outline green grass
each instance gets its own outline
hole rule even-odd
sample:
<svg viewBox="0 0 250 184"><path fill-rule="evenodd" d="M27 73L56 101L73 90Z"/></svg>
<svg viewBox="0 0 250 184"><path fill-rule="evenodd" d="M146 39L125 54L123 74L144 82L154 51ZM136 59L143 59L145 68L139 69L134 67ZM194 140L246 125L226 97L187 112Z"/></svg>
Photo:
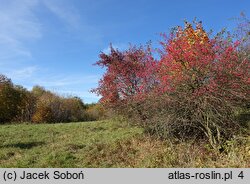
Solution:
<svg viewBox="0 0 250 184"><path fill-rule="evenodd" d="M114 121L99 121L95 122L74 123L60 124L40 124L0 125L0 167L94 167L250 167L250 154L249 137L238 138L241 141L230 141L222 153L216 152L203 143L170 143L172 142L158 140L152 137L145 135L142 128L133 127Z"/></svg>

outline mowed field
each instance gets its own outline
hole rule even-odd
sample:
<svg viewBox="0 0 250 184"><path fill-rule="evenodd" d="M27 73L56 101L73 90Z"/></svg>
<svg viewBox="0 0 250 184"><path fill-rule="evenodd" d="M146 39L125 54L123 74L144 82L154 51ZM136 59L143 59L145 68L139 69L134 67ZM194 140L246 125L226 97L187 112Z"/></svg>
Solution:
<svg viewBox="0 0 250 184"><path fill-rule="evenodd" d="M207 144L203 142L180 142L176 143L160 140L145 134L142 128L133 127L118 121L107 121L102 121L77 123L57 124L40 124L0 125L0 167L20 167L24 168L37 167L65 167L69 168L76 167L103 167L107 168L112 167L250 167L250 156L249 137L240 137L233 141L229 141L222 152L217 152L209 148Z"/></svg>

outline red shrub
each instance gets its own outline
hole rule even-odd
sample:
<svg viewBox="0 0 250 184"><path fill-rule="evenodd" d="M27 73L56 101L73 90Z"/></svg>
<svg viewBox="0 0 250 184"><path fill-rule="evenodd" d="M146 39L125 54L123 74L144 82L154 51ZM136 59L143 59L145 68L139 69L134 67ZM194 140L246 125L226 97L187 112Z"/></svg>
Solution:
<svg viewBox="0 0 250 184"><path fill-rule="evenodd" d="M235 118L236 109L245 106L249 103L250 68L249 61L249 54L242 54L241 41L235 40L229 35L226 37L220 34L211 39L203 29L201 23L197 23L195 30L191 24L186 23L185 29L179 27L168 37L164 35L164 41L160 42L163 47L160 60L158 62L153 58L149 47L146 49L133 47L126 51L120 52L111 48L111 53L108 55L102 53L100 56L101 60L96 64L107 68L106 72L100 82L98 88L94 91L103 96L101 102L114 108L118 109L125 115L140 123L158 134L186 137L195 136L206 136L213 146L220 144L223 138L228 138L234 134L239 125Z"/></svg>
<svg viewBox="0 0 250 184"><path fill-rule="evenodd" d="M111 52L109 55L102 53L100 55L100 60L96 64L102 67L106 67L106 72L103 77L99 82L99 87L93 91L102 96L101 102L111 106L116 104L123 103L129 99L136 97L137 98L142 98L144 94L151 90L155 86L156 82L155 73L156 65L156 61L153 59L149 45L145 48L141 47L131 47L127 51L121 52L112 48L111 45Z"/></svg>

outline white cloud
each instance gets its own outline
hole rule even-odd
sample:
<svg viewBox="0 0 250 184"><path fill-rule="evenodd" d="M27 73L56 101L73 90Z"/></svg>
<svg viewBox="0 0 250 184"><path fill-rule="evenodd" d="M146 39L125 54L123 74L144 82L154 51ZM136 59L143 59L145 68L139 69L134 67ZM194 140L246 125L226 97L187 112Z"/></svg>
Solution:
<svg viewBox="0 0 250 184"><path fill-rule="evenodd" d="M60 95L67 96L77 96L81 98L86 102L88 103L92 102L96 102L101 98L95 94L90 92L91 89L96 87L98 82L100 78L100 76L96 75L76 75L74 76L70 76L66 77L60 76L50 76L45 77L50 79L46 80L41 78L38 80L37 79L32 81L33 85L39 84L47 89L52 91Z"/></svg>
<svg viewBox="0 0 250 184"><path fill-rule="evenodd" d="M69 76L46 76L47 79L43 78L37 78L32 80L33 85L38 84L45 87L51 87L55 88L60 87L64 87L80 85L93 84L97 84L100 77L101 76L95 75L73 75ZM49 77L49 81L48 79Z"/></svg>
<svg viewBox="0 0 250 184"><path fill-rule="evenodd" d="M14 80L23 80L31 77L38 69L36 66L31 66L27 67L15 70L10 70L12 71L7 72L7 76Z"/></svg>
<svg viewBox="0 0 250 184"><path fill-rule="evenodd" d="M101 37L102 37L99 31L87 21L86 17L81 17L79 11L72 3L68 3L68 1L62 0L41 0L46 7L64 23L67 28L77 34L74 34L77 38L92 43L93 41L98 43L101 41Z"/></svg>
<svg viewBox="0 0 250 184"><path fill-rule="evenodd" d="M41 29L41 25L37 19L33 11L38 4L38 0L15 0L13 1L3 1L0 8L0 51L1 49L0 56L0 62L8 61L8 60L22 56L25 57L31 57L30 51L26 48L24 43L27 41L32 41L42 37Z"/></svg>
<svg viewBox="0 0 250 184"><path fill-rule="evenodd" d="M44 34L48 34L51 28L46 25L45 17L39 16L46 11L41 10L41 8L49 10L55 17L62 22L62 28L66 28L69 32L62 32L72 34L76 38L87 42L91 41L91 43L99 43L101 37L98 30L87 22L80 14L77 9L71 1L59 0L1 0L0 11L0 72L6 75L12 79L14 83L23 85L29 89L31 89L33 85L41 85L49 89L56 89L56 91L67 90L80 95L81 96L86 96L90 98L97 98L94 94L90 94L89 89L85 89L84 86L95 87L100 77L95 75L80 75L68 76L52 73L41 66L36 61L30 47L30 43L38 43L41 39L46 38ZM76 92L77 90L84 91L80 93Z"/></svg>
<svg viewBox="0 0 250 184"><path fill-rule="evenodd" d="M43 8L45 7L53 13L57 18L63 22L65 27L70 30L75 34L71 34L79 39L83 39L85 41L100 41L101 36L98 31L95 27L90 25L84 18L80 16L77 7L74 6L72 2L67 1L63 0L11 0L13 1L5 0L1 0L0 13L0 64L4 63L8 63L10 60L13 61L21 58L25 59L32 58L32 54L29 48L27 43L36 41L42 38L44 33L48 33L46 29L51 29L45 25L44 26L43 17L38 16L37 12L39 8Z"/></svg>
<svg viewBox="0 0 250 184"><path fill-rule="evenodd" d="M72 4L66 4L66 2L61 0L42 0L42 1L47 8L59 18L65 22L67 24L72 27L77 28L78 28L80 23L80 19L81 19L77 10Z"/></svg>

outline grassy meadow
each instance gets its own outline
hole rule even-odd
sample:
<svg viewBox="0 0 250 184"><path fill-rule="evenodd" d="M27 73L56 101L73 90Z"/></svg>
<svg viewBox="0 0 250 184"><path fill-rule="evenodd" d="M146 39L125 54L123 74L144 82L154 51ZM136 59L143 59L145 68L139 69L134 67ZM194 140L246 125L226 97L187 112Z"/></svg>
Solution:
<svg viewBox="0 0 250 184"><path fill-rule="evenodd" d="M160 140L145 134L142 128L132 127L124 123L112 120L78 123L50 124L30 124L0 125L0 167L17 167L21 168L40 167L78 167L82 168L89 167L147 167L238 167L250 167L250 148L249 141L250 137L238 137L233 141L229 141L222 152L217 152L209 148L209 146L201 142L172 142Z"/></svg>

